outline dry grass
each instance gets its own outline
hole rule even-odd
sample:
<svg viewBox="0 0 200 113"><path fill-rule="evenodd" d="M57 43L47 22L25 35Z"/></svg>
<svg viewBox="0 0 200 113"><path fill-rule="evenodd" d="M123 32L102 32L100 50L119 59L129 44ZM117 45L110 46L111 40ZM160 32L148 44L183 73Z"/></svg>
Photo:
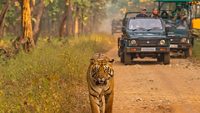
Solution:
<svg viewBox="0 0 200 113"><path fill-rule="evenodd" d="M196 39L197 37L199 40L200 36L200 30L196 29L193 29L192 32L193 35L196 35Z"/></svg>
<svg viewBox="0 0 200 113"><path fill-rule="evenodd" d="M29 54L21 53L6 62L1 60L0 63L0 112L29 113L27 112L50 113L90 113L90 108L88 98L87 86L86 81L86 73L87 67L89 63L89 58L96 52L104 52L110 49L115 42L113 38L107 35L90 35L92 36L87 36L72 38L62 41L52 39L50 43L44 40L40 40L37 47L34 51Z"/></svg>

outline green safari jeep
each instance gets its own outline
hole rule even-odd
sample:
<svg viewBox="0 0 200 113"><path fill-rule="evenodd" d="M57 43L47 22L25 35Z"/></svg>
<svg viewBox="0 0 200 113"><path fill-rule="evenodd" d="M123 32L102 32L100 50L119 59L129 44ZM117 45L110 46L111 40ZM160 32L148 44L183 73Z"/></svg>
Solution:
<svg viewBox="0 0 200 113"><path fill-rule="evenodd" d="M123 24L124 25L122 29L123 34L122 36L118 38L118 54L122 63L126 64L124 65L131 64L134 59L138 58L142 58L149 57L157 59L158 62L163 62L163 64L170 64L170 41L165 29L165 24L162 19L146 18L140 18L133 17L129 18L126 18Z"/></svg>

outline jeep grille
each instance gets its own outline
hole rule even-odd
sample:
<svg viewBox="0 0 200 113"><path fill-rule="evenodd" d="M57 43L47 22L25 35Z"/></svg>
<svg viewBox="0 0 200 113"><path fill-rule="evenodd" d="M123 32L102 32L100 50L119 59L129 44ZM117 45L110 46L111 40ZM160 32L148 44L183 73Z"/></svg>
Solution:
<svg viewBox="0 0 200 113"><path fill-rule="evenodd" d="M159 45L159 41L161 40L137 40L138 47L139 46L143 46L144 47L151 46L155 46Z"/></svg>

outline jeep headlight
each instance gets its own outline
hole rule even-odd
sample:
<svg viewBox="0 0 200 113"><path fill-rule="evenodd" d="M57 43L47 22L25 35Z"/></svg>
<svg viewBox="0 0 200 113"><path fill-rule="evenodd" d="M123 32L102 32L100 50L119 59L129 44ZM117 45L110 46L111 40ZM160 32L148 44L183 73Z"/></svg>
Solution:
<svg viewBox="0 0 200 113"><path fill-rule="evenodd" d="M136 40L130 40L129 45L132 46L137 44Z"/></svg>
<svg viewBox="0 0 200 113"><path fill-rule="evenodd" d="M164 40L160 40L160 45L165 45L166 41Z"/></svg>
<svg viewBox="0 0 200 113"><path fill-rule="evenodd" d="M187 42L187 38L182 38L181 41L181 43L186 43Z"/></svg>

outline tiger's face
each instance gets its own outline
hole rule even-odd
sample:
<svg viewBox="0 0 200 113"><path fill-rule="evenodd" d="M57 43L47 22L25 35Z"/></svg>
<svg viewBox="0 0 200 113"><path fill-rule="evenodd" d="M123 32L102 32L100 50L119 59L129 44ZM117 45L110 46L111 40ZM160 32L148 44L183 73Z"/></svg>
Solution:
<svg viewBox="0 0 200 113"><path fill-rule="evenodd" d="M91 59L91 63L92 65L91 70L91 74L92 78L96 85L101 85L99 86L106 85L108 80L112 77L113 77L114 73L114 71L112 67L112 62L113 64L114 60L102 59L95 59L97 60Z"/></svg>

